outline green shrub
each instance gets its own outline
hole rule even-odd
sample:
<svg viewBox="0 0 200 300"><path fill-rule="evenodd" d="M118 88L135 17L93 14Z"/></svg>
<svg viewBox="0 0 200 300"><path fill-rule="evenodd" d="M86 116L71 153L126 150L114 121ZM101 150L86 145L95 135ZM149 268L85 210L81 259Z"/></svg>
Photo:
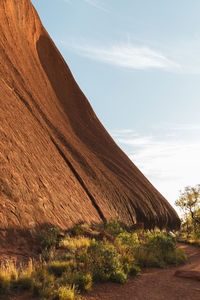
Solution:
<svg viewBox="0 0 200 300"><path fill-rule="evenodd" d="M75 288L74 286L71 288L72 287L62 286L58 289L58 296L59 298L57 299L62 300L74 300L75 298Z"/></svg>
<svg viewBox="0 0 200 300"><path fill-rule="evenodd" d="M124 231L123 229L117 220L112 220L108 222L107 222L105 226L105 230L113 236L114 236L114 237L118 235Z"/></svg>
<svg viewBox="0 0 200 300"><path fill-rule="evenodd" d="M140 274L141 270L139 266L132 264L130 267L129 271L129 275L132 276L136 276Z"/></svg>
<svg viewBox="0 0 200 300"><path fill-rule="evenodd" d="M112 274L110 279L114 282L118 283L123 284L127 281L127 275L121 270L119 270Z"/></svg>
<svg viewBox="0 0 200 300"><path fill-rule="evenodd" d="M138 235L135 233L132 234L127 232L123 232L118 235L117 240L118 241L120 242L122 246L126 246L130 248L130 249L134 249L138 247L139 245Z"/></svg>
<svg viewBox="0 0 200 300"><path fill-rule="evenodd" d="M78 289L83 292L91 290L92 284L92 278L91 274L87 273L88 274L84 274L78 273L76 277L75 283Z"/></svg>
<svg viewBox="0 0 200 300"><path fill-rule="evenodd" d="M72 236L72 237L76 237L81 236L84 234L84 225L82 224L77 224L75 225L71 228L70 233Z"/></svg>
<svg viewBox="0 0 200 300"><path fill-rule="evenodd" d="M49 248L54 247L58 246L62 238L61 236L61 232L59 228L57 227L51 227L44 230L43 230L37 233L37 235L36 235L42 249L51 249Z"/></svg>
<svg viewBox="0 0 200 300"><path fill-rule="evenodd" d="M95 242L97 241L92 241L90 246L88 247L87 256L88 260L89 258L88 267L90 264L91 271L96 282L97 281L106 281L110 279L112 275L113 274L120 270L122 270L122 265L120 260L120 256L115 247L111 244L105 241Z"/></svg>
<svg viewBox="0 0 200 300"><path fill-rule="evenodd" d="M153 249L157 249L161 250L162 254L164 255L166 252L175 250L176 246L176 241L175 237L171 236L170 234L164 233L155 233L153 234L148 234L146 237L146 241L145 243L146 247L152 248L153 251Z"/></svg>

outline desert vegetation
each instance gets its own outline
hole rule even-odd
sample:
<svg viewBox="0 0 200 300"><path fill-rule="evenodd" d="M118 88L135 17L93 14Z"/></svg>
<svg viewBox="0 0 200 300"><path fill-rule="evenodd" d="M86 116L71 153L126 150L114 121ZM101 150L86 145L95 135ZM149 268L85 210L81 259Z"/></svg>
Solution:
<svg viewBox="0 0 200 300"><path fill-rule="evenodd" d="M178 265L186 261L186 256L182 249L177 248L175 237L169 233L153 232L148 232L144 233L139 231L132 232L117 221L113 220L105 225L101 224L90 227L83 224L76 225L68 232L64 234L57 227L50 227L38 232L36 236L38 242L40 246L40 253L37 261L30 261L28 265L18 265L8 262L1 266L0 273L0 293L6 295L28 291L40 299L59 300L84 299L84 293L91 290L93 283L111 281L121 284L125 283L130 276L138 276L144 267L166 268L171 264Z"/></svg>
<svg viewBox="0 0 200 300"><path fill-rule="evenodd" d="M182 210L181 229L178 238L179 241L181 241L199 246L200 246L200 185L197 185L193 187L189 186L185 187L183 191L181 192L180 193L179 199L175 203L177 207L178 207Z"/></svg>

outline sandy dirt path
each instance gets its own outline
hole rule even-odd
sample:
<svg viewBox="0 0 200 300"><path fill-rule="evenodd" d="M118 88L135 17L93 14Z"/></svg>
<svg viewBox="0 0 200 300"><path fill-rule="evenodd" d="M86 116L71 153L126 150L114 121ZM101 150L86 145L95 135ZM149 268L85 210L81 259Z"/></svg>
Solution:
<svg viewBox="0 0 200 300"><path fill-rule="evenodd" d="M114 284L112 283L100 284L96 285L86 298L88 300L157 300L200 300L200 281L196 281L191 279L178 278L174 276L175 270L196 270L200 271L200 248L188 245L183 244L179 244L180 248L184 249L188 256L188 262L184 265L177 267L171 267L165 270L157 269L146 269L140 277L130 279L125 285Z"/></svg>

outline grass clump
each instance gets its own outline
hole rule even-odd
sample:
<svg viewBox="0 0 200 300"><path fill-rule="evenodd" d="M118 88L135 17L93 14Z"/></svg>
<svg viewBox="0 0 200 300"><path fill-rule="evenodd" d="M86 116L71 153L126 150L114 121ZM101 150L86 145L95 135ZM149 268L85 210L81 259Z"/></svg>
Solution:
<svg viewBox="0 0 200 300"><path fill-rule="evenodd" d="M67 236L61 241L59 246L60 246L61 249L65 249L71 252L75 253L78 249L83 248L87 249L89 247L90 243L90 239L86 237L82 236L77 236L73 238L72 238L69 236Z"/></svg>
<svg viewBox="0 0 200 300"><path fill-rule="evenodd" d="M61 300L75 300L75 287L73 286L74 287L66 286L61 286L58 290L58 299Z"/></svg>
<svg viewBox="0 0 200 300"><path fill-rule="evenodd" d="M71 265L72 267L71 261L52 261L54 262L50 262L47 266L48 271L53 274L57 277L63 276L61 275L65 272L69 272L71 269Z"/></svg>
<svg viewBox="0 0 200 300"><path fill-rule="evenodd" d="M31 259L28 264L28 265L24 266L20 265L22 266L17 267L15 262L11 262L7 261L4 265L1 265L0 270L0 294L9 294L14 292L15 291L31 290L32 286L32 274L34 270L34 269L32 261Z"/></svg>
<svg viewBox="0 0 200 300"><path fill-rule="evenodd" d="M177 266L186 262L187 261L187 257L184 251L180 248L176 248L175 251L169 251L166 256L165 258L168 265L169 264L173 264Z"/></svg>

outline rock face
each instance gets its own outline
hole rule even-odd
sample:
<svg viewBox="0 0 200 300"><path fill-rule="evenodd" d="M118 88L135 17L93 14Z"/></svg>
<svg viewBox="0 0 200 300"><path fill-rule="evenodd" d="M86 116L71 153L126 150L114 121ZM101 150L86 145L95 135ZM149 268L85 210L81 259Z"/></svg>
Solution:
<svg viewBox="0 0 200 300"><path fill-rule="evenodd" d="M156 226L174 228L179 227L180 221L175 211L163 197L151 184L115 143L99 121L86 98L76 83L67 65L46 31L42 25L37 13L29 0L0 0L0 7L0 175L0 208L1 230L17 226L21 228L31 228L38 224L49 223L62 227L67 228L80 221L89 223L118 218L124 223L144 222L145 226L150 228Z"/></svg>

